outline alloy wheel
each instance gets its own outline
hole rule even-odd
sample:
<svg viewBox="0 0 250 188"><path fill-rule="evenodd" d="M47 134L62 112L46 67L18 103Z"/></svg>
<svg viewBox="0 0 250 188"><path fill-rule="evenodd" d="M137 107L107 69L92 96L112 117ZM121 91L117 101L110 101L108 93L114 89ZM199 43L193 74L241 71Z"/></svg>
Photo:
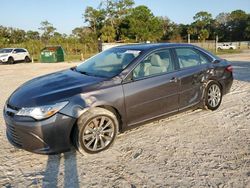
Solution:
<svg viewBox="0 0 250 188"><path fill-rule="evenodd" d="M211 107L215 108L216 107L220 104L221 96L221 90L217 84L213 84L209 87L208 92L208 103Z"/></svg>
<svg viewBox="0 0 250 188"><path fill-rule="evenodd" d="M111 118L110 118L106 116L98 116L94 118L85 126L85 127L83 131L82 140L82 142L87 149L95 152L103 149L109 145L112 141L115 135L114 130L115 132L115 126Z"/></svg>

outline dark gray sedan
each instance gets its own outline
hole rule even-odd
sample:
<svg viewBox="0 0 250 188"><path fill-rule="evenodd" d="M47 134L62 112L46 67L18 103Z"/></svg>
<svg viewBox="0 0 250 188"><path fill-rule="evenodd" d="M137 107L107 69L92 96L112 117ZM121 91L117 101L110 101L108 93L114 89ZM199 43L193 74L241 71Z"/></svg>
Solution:
<svg viewBox="0 0 250 188"><path fill-rule="evenodd" d="M4 110L4 116L7 128L7 137L14 146L38 153L49 154L67 151L74 145L80 152L96 153L109 148L118 133L150 120L177 113L190 108L203 108L215 110L220 106L223 95L229 92L233 81L232 66L227 62L198 47L186 44L143 44L116 47L105 51L89 59L76 67L36 78L20 86L7 100Z"/></svg>

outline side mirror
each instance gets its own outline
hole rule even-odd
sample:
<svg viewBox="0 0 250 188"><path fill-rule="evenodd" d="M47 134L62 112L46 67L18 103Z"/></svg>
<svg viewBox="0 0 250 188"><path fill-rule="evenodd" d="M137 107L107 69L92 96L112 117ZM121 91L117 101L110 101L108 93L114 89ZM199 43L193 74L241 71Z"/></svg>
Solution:
<svg viewBox="0 0 250 188"><path fill-rule="evenodd" d="M133 81L134 80L132 71L126 78L123 82L124 83L128 83Z"/></svg>
<svg viewBox="0 0 250 188"><path fill-rule="evenodd" d="M13 50L13 54L16 54L18 52L14 51Z"/></svg>
<svg viewBox="0 0 250 188"><path fill-rule="evenodd" d="M222 61L217 59L212 62L214 64L220 63Z"/></svg>

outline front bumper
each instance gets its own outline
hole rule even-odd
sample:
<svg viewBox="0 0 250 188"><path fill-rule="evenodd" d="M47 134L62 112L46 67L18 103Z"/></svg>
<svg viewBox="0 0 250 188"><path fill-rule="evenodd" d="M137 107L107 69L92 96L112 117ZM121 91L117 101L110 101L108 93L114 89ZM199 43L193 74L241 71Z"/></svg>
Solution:
<svg viewBox="0 0 250 188"><path fill-rule="evenodd" d="M0 60L1 63L5 63L8 62L8 57L1 57Z"/></svg>
<svg viewBox="0 0 250 188"><path fill-rule="evenodd" d="M71 146L72 146L70 138L70 134L73 126L76 120L74 118L58 113L51 117L45 120L39 121L35 121L29 118L24 119L16 116L8 114L4 111L4 117L6 124L7 129L6 130L7 137L10 143L15 146L22 149L36 153L45 154L54 154L70 150Z"/></svg>

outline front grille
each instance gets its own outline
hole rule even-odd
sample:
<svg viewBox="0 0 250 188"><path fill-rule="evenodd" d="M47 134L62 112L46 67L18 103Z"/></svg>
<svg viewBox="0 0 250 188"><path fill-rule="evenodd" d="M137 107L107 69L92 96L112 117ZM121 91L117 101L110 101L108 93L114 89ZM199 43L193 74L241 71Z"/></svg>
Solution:
<svg viewBox="0 0 250 188"><path fill-rule="evenodd" d="M16 131L15 127L7 124L7 136L10 141L11 142L18 147L22 147L22 143L19 136L18 135L17 131Z"/></svg>

